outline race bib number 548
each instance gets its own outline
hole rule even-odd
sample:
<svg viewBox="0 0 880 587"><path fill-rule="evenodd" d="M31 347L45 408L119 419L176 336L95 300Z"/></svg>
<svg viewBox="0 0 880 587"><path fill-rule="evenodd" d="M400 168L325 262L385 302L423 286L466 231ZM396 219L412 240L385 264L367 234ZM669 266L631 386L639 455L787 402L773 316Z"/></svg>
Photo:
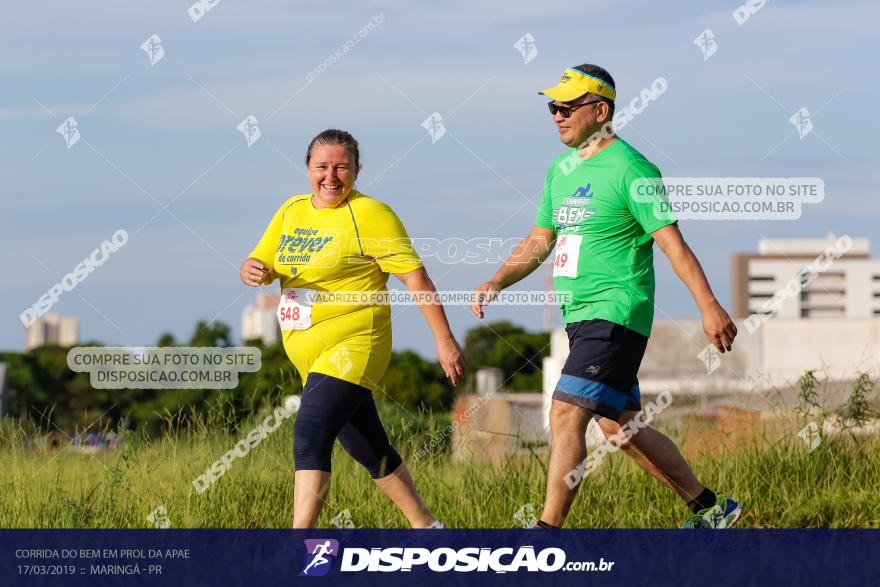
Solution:
<svg viewBox="0 0 880 587"><path fill-rule="evenodd" d="M300 288L283 288L277 311L277 316L281 330L302 330L307 329L312 325L311 316L312 306L315 296L315 290Z"/></svg>
<svg viewBox="0 0 880 587"><path fill-rule="evenodd" d="M557 241L556 252L554 263L553 276L570 277L577 277L579 256L581 245L582 235L562 235Z"/></svg>

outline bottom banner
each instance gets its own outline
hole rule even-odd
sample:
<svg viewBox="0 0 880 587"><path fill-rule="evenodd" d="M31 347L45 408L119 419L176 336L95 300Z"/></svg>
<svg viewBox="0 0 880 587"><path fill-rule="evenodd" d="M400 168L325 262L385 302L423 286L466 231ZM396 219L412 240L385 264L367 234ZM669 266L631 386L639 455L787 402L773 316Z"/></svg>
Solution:
<svg viewBox="0 0 880 587"><path fill-rule="evenodd" d="M502 584L508 586L546 581L556 585L773 585L878 585L880 531L874 530L370 530L363 529L273 530L28 530L0 530L0 585L240 585L339 584L365 585Z"/></svg>

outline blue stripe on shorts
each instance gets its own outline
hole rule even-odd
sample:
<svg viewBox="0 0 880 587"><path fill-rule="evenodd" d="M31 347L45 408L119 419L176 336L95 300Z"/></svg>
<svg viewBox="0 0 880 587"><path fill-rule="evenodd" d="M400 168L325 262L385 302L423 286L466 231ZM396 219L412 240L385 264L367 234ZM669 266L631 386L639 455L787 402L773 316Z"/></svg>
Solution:
<svg viewBox="0 0 880 587"><path fill-rule="evenodd" d="M622 392L603 383L566 374L562 374L555 390L572 397L577 404L606 417L617 419L625 409L640 409L640 389L636 384L626 393Z"/></svg>

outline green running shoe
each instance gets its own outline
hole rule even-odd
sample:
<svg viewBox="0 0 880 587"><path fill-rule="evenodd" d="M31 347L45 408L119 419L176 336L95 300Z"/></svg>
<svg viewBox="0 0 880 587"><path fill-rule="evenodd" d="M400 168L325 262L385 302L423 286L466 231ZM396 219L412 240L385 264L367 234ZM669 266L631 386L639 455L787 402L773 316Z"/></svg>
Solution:
<svg viewBox="0 0 880 587"><path fill-rule="evenodd" d="M716 500L715 506L703 509L696 513L690 516L682 527L687 529L694 528L701 528L722 529L732 527L737 521L742 513L742 509L739 503L723 494L718 494Z"/></svg>

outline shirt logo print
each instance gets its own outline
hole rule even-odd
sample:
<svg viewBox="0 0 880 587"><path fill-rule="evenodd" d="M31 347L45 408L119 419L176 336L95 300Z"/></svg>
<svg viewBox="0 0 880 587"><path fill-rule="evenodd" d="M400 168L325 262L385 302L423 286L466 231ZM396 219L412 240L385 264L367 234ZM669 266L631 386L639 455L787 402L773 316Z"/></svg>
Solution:
<svg viewBox="0 0 880 587"><path fill-rule="evenodd" d="M591 191L591 184L589 183L584 186L578 187L573 194L564 198L562 204L555 214L556 218L556 232L579 225L587 219L595 214L595 210L588 209L587 206L592 198Z"/></svg>

